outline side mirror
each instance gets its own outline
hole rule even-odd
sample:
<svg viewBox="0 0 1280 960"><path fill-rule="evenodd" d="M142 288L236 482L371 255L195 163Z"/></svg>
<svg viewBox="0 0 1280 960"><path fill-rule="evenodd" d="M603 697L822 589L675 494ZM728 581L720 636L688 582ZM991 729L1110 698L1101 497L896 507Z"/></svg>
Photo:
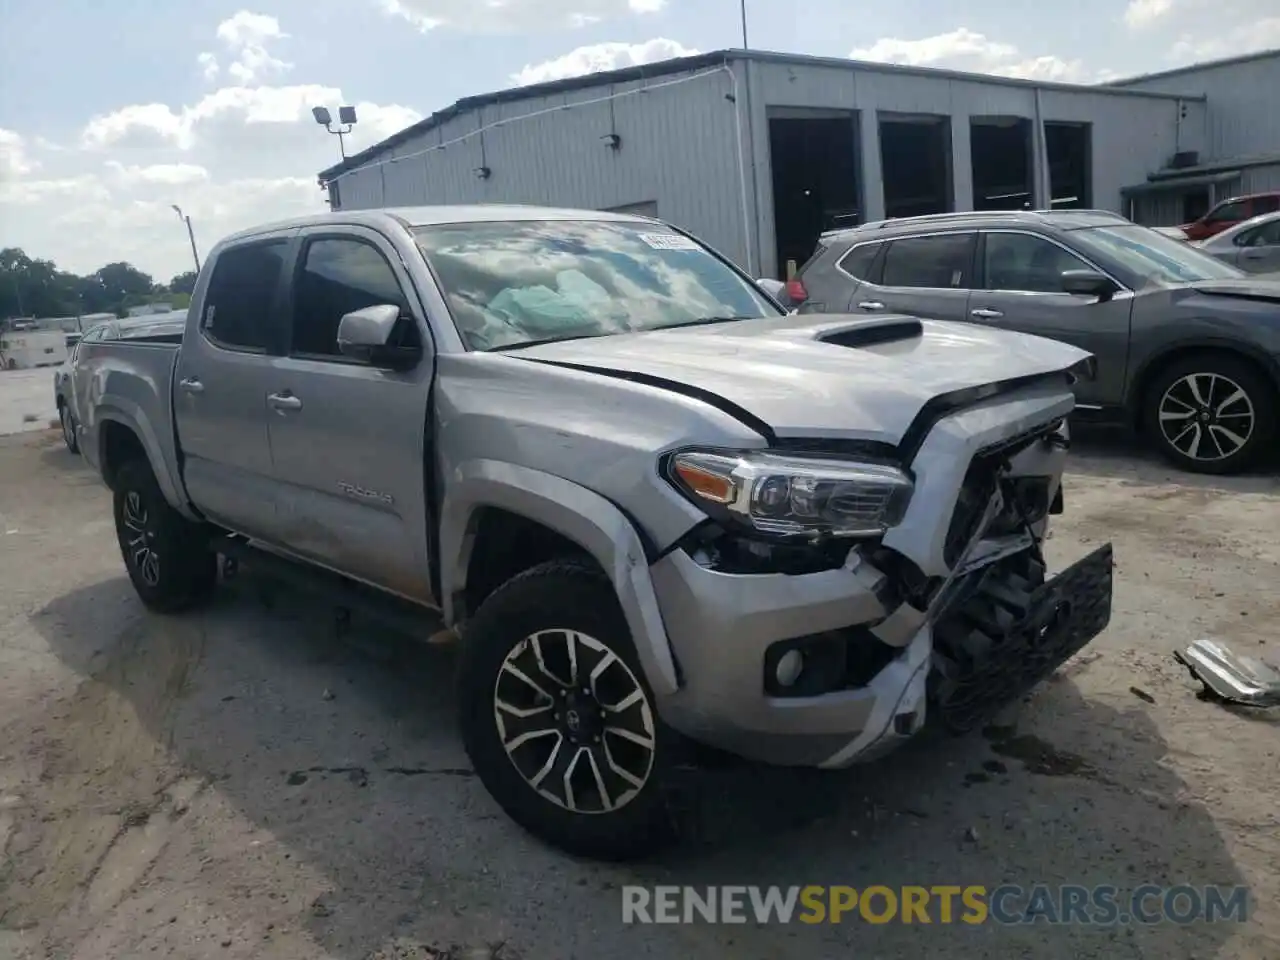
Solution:
<svg viewBox="0 0 1280 960"><path fill-rule="evenodd" d="M765 278L756 279L757 286L772 298L784 306L789 307L793 306L791 299L787 293L786 284L777 280Z"/></svg>
<svg viewBox="0 0 1280 960"><path fill-rule="evenodd" d="M394 370L409 370L420 361L422 350L417 346L395 344L394 335L401 318L401 310L397 305L378 304L345 314L340 320L337 335L337 346L342 355L377 367Z"/></svg>
<svg viewBox="0 0 1280 960"><path fill-rule="evenodd" d="M1061 284L1063 291L1070 294L1095 297L1101 300L1107 300L1118 290L1115 282L1105 275L1096 271L1084 270L1068 270L1061 273Z"/></svg>

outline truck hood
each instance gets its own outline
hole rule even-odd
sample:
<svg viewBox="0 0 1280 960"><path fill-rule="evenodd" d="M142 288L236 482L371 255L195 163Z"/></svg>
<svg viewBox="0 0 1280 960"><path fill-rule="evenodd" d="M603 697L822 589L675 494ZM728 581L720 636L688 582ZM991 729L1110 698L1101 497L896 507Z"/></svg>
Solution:
<svg viewBox="0 0 1280 960"><path fill-rule="evenodd" d="M510 351L509 356L649 382L729 405L773 436L866 439L898 444L929 401L965 398L976 389L1060 374L1089 360L1089 353L1057 341L962 323L938 322L907 317L794 314L782 317L548 343Z"/></svg>

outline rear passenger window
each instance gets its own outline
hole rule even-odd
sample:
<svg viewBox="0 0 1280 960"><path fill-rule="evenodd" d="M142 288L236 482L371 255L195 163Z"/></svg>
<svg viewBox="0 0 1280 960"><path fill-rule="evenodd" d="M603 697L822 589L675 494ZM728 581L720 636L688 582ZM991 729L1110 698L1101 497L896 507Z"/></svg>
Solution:
<svg viewBox="0 0 1280 960"><path fill-rule="evenodd" d="M216 344L233 349L260 352L266 351L270 337L271 313L278 287L287 242L281 240L228 249L218 257L206 296L201 328Z"/></svg>
<svg viewBox="0 0 1280 960"><path fill-rule="evenodd" d="M976 233L957 233L899 239L890 242L884 259L882 285L888 287L905 287L947 289L963 289L968 287L971 262Z"/></svg>
<svg viewBox="0 0 1280 960"><path fill-rule="evenodd" d="M303 265L296 282L292 328L292 353L328 357L341 357L337 344L338 327L344 314L375 305L397 305L405 317L404 330L396 333L414 337L418 334L408 317L408 307L398 280L386 258L371 244L352 239L329 238L312 241L307 248Z"/></svg>
<svg viewBox="0 0 1280 960"><path fill-rule="evenodd" d="M870 279L871 271L878 253L881 247L881 243L866 243L854 247L841 259L838 265L842 271L858 280L863 281Z"/></svg>

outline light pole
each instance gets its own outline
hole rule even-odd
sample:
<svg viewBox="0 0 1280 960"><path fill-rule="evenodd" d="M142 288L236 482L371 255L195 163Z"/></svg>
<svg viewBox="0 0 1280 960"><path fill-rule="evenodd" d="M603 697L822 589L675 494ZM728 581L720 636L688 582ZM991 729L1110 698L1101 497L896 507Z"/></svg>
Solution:
<svg viewBox="0 0 1280 960"><path fill-rule="evenodd" d="M749 50L746 0L740 0L740 13L742 33L742 45L744 50Z"/></svg>
<svg viewBox="0 0 1280 960"><path fill-rule="evenodd" d="M181 208L177 204L172 204L171 207L177 214L181 220L185 222L190 242L196 273L199 274L200 270L200 263L194 234L190 217L184 214Z"/></svg>
<svg viewBox="0 0 1280 960"><path fill-rule="evenodd" d="M333 125L332 116L327 107L317 106L312 111L315 121L330 133L338 137L340 148L340 155L344 161L346 157L344 136L349 133L357 122L356 109L352 106L339 106L338 111L339 122L336 130Z"/></svg>

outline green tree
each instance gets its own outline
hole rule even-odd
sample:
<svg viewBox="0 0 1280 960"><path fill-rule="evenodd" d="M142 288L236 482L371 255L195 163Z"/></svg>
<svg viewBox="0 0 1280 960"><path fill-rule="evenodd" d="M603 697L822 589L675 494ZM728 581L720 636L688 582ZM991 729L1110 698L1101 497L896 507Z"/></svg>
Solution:
<svg viewBox="0 0 1280 960"><path fill-rule="evenodd" d="M175 276L171 279L168 285L168 290L175 294L190 294L194 291L197 275L195 271L186 271Z"/></svg>

